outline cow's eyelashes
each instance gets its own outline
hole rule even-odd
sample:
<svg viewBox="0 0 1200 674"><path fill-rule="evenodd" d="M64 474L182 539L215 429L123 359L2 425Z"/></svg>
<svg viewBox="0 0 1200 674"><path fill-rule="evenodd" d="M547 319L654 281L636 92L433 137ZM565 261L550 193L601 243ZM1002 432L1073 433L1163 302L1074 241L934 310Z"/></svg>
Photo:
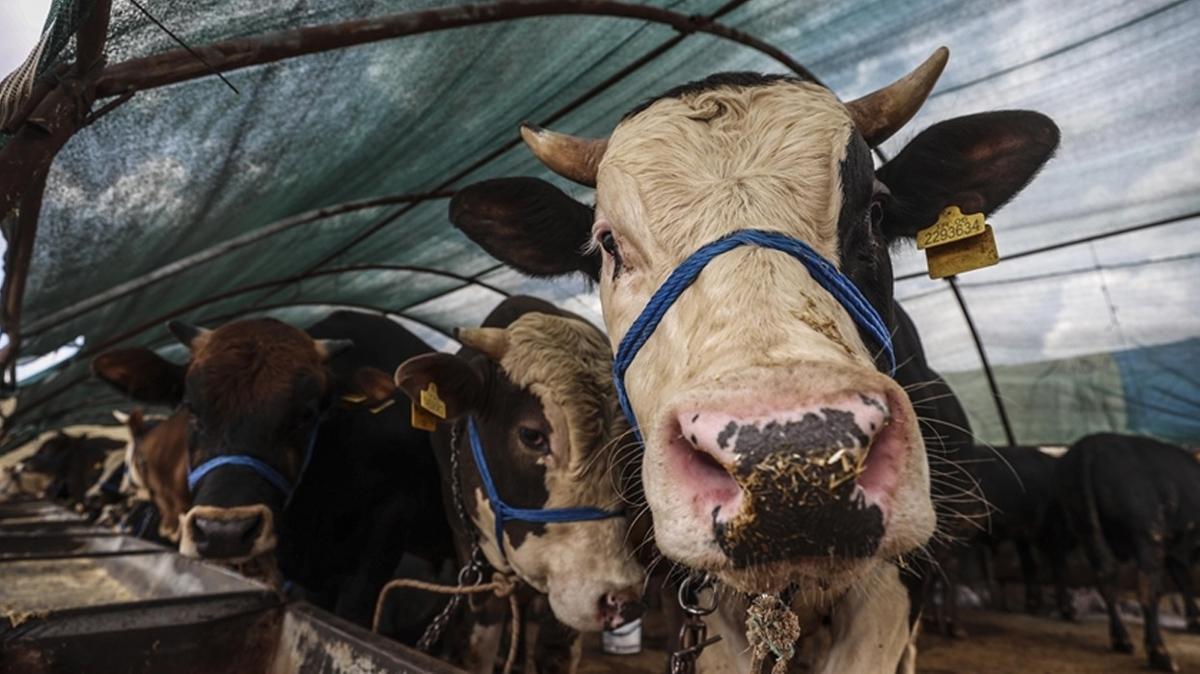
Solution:
<svg viewBox="0 0 1200 674"><path fill-rule="evenodd" d="M549 439L546 434L536 429L522 426L518 428L518 436L521 442L529 449L544 454L549 454L551 450Z"/></svg>
<svg viewBox="0 0 1200 674"><path fill-rule="evenodd" d="M869 207L869 215L871 226L876 229L881 226L883 218L884 206L884 199L886 199L886 195L878 194L872 200Z"/></svg>
<svg viewBox="0 0 1200 674"><path fill-rule="evenodd" d="M602 250L613 259L613 277L615 278L623 267L623 261L618 243L614 234L611 229L605 229L597 233L596 238L597 242Z"/></svg>

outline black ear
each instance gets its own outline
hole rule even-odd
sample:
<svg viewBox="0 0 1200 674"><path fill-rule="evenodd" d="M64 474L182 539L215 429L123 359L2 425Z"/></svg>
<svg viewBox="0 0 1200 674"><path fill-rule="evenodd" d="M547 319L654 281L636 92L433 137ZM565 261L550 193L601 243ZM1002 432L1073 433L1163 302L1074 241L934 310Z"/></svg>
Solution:
<svg viewBox="0 0 1200 674"><path fill-rule="evenodd" d="M91 367L93 374L118 390L136 400L153 404L177 405L183 398L186 367L169 362L147 348L130 348L104 352L92 360Z"/></svg>
<svg viewBox="0 0 1200 674"><path fill-rule="evenodd" d="M439 353L433 353L410 358L400 365L394 373L394 383L413 401L420 405L422 391L427 390L430 383L435 384L437 395L445 404L446 410L445 421L453 421L463 414L478 409L483 393L483 380L479 373L464 360L454 355Z"/></svg>
<svg viewBox="0 0 1200 674"><path fill-rule="evenodd" d="M450 221L492 256L524 273L538 277L551 277L581 271L593 280L598 279L601 262L599 254L583 252L591 236L594 212L546 181L529 177L517 177L488 180L471 185L457 192L450 203Z"/></svg>
<svg viewBox="0 0 1200 674"><path fill-rule="evenodd" d="M982 212L990 216L1026 186L1059 145L1059 129L1049 117L1032 111L997 111L955 118L937 124L920 133L900 153L875 172L878 178L892 193L884 209L883 228L888 241L903 237L914 237L919 230L933 225L941 211L949 205L957 205L965 215Z"/></svg>

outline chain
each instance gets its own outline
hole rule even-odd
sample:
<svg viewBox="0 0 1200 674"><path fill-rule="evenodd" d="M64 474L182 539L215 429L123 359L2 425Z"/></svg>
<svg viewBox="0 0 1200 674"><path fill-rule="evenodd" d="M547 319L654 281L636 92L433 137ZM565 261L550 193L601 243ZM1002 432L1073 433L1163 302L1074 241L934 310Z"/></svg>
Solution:
<svg viewBox="0 0 1200 674"><path fill-rule="evenodd" d="M721 635L708 636L706 623L702 619L716 610L717 602L713 580L706 574L700 580L698 585L693 589L692 584L696 577L691 575L682 582L678 594L678 603L686 615L679 634L679 648L670 654L669 665L669 674L695 674L697 660L705 648L714 644L721 640ZM713 590L711 603L707 605L701 603L701 594L707 590Z"/></svg>
<svg viewBox="0 0 1200 674"><path fill-rule="evenodd" d="M459 427L457 423L451 426L449 455L452 501L462 528L471 539L471 550L468 560L461 568L458 575L458 584L462 586L477 585L483 581L486 562L478 538L478 533L466 513L461 486L458 444L459 434ZM462 602L466 595L456 594L451 597L447 604L426 628L417 644L417 650L429 653L445 631L451 618Z"/></svg>

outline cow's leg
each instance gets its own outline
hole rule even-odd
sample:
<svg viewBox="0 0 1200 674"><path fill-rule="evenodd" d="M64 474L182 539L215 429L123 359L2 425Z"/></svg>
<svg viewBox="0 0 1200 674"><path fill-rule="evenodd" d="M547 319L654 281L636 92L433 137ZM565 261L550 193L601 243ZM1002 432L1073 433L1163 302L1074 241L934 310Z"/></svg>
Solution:
<svg viewBox="0 0 1200 674"><path fill-rule="evenodd" d="M1195 633L1200 632L1200 611L1197 607L1195 596L1195 589L1189 564L1172 553L1166 556L1166 570L1179 590L1183 599L1188 631Z"/></svg>
<svg viewBox="0 0 1200 674"><path fill-rule="evenodd" d="M993 609L999 609L1001 600L1000 593L995 576L993 560L993 547L989 544L978 546L978 557L980 566L989 595L989 603Z"/></svg>
<svg viewBox="0 0 1200 674"><path fill-rule="evenodd" d="M472 612L472 623L468 641L468 648L462 663L463 669L474 674L492 674L497 664L507 619L508 603L495 597L487 597L480 609Z"/></svg>
<svg viewBox="0 0 1200 674"><path fill-rule="evenodd" d="M1104 601L1109 619L1110 641L1112 650L1123 653L1133 653L1134 648L1127 631L1119 615L1117 603L1119 580L1119 570L1115 567L1098 578L1097 586Z"/></svg>
<svg viewBox="0 0 1200 674"><path fill-rule="evenodd" d="M963 550L949 555L944 566L943 600L941 608L943 617L939 622L939 626L944 636L952 638L962 638L966 635L958 620L958 589L965 557L969 550Z"/></svg>
<svg viewBox="0 0 1200 674"><path fill-rule="evenodd" d="M1144 619L1144 643L1150 667L1164 671L1178 671L1163 642L1159 620L1159 594L1165 554L1161 543L1150 540L1142 540L1137 543L1138 572L1137 576L1138 596Z"/></svg>
<svg viewBox="0 0 1200 674"><path fill-rule="evenodd" d="M852 589L834 606L832 614L832 645L827 657L813 670L820 674L842 674L850 672L895 672L901 662L910 642L910 602L907 589L901 581L897 567L890 564L881 564L875 574L864 579L861 585Z"/></svg>
<svg viewBox="0 0 1200 674"><path fill-rule="evenodd" d="M1067 562L1065 550L1056 548L1045 552L1049 559L1055 594L1056 604L1062 618L1068 621L1073 621L1075 617L1074 607L1067 589L1066 580L1066 566Z"/></svg>
<svg viewBox="0 0 1200 674"><path fill-rule="evenodd" d="M375 526L364 532L367 539L359 554L360 563L339 590L335 613L362 626L370 626L378 596L383 587L391 578L403 555L405 547L405 537L386 525L402 521L405 504L402 499L393 499L386 507L375 510L371 515L375 522L384 523L386 526Z"/></svg>
<svg viewBox="0 0 1200 674"><path fill-rule="evenodd" d="M579 632L563 624L555 618L552 612L548 610L539 615L537 635L534 646L534 669L537 674L573 674L577 671L582 650Z"/></svg>
<svg viewBox="0 0 1200 674"><path fill-rule="evenodd" d="M1024 539L1017 539L1016 544L1021 568L1022 578L1025 588L1025 612L1032 614L1040 613L1042 606L1041 586L1039 582L1037 565L1030 542Z"/></svg>

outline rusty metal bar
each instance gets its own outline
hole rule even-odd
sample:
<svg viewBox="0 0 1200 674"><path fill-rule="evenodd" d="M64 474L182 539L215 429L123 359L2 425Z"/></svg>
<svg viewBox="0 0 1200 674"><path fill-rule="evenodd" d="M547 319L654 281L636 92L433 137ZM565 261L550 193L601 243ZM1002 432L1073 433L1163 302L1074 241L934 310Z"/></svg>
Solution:
<svg viewBox="0 0 1200 674"><path fill-rule="evenodd" d="M956 277L951 276L946 279L958 304L964 318L980 359L993 400L1009 446L1016 446L1017 442L1008 417L1005 406L983 344L964 299L957 285Z"/></svg>
<svg viewBox="0 0 1200 674"><path fill-rule="evenodd" d="M609 0L510 0L510 1L426 10L275 32L259 36L231 39L193 48L203 59L203 63L186 50L179 49L126 61L106 68L96 85L99 97L116 95L133 90L143 90L271 62L395 38L463 27L537 17L575 15L627 18L668 25L685 34L701 32L739 43L765 54L798 73L817 81L811 73L781 50L748 34L716 23L705 17L690 16L665 9Z"/></svg>
<svg viewBox="0 0 1200 674"><path fill-rule="evenodd" d="M8 219L15 209L16 226L5 234L8 244L5 256L5 280L1 289L0 325L10 341L0 353L0 375L15 382L15 365L21 346L21 316L25 289L49 167L58 152L78 129L86 125L88 112L94 100L94 84L104 64L104 50L112 0L95 0L88 15L76 32L77 51L76 60L63 81L46 94L18 126L15 134L0 151L0 221Z"/></svg>

